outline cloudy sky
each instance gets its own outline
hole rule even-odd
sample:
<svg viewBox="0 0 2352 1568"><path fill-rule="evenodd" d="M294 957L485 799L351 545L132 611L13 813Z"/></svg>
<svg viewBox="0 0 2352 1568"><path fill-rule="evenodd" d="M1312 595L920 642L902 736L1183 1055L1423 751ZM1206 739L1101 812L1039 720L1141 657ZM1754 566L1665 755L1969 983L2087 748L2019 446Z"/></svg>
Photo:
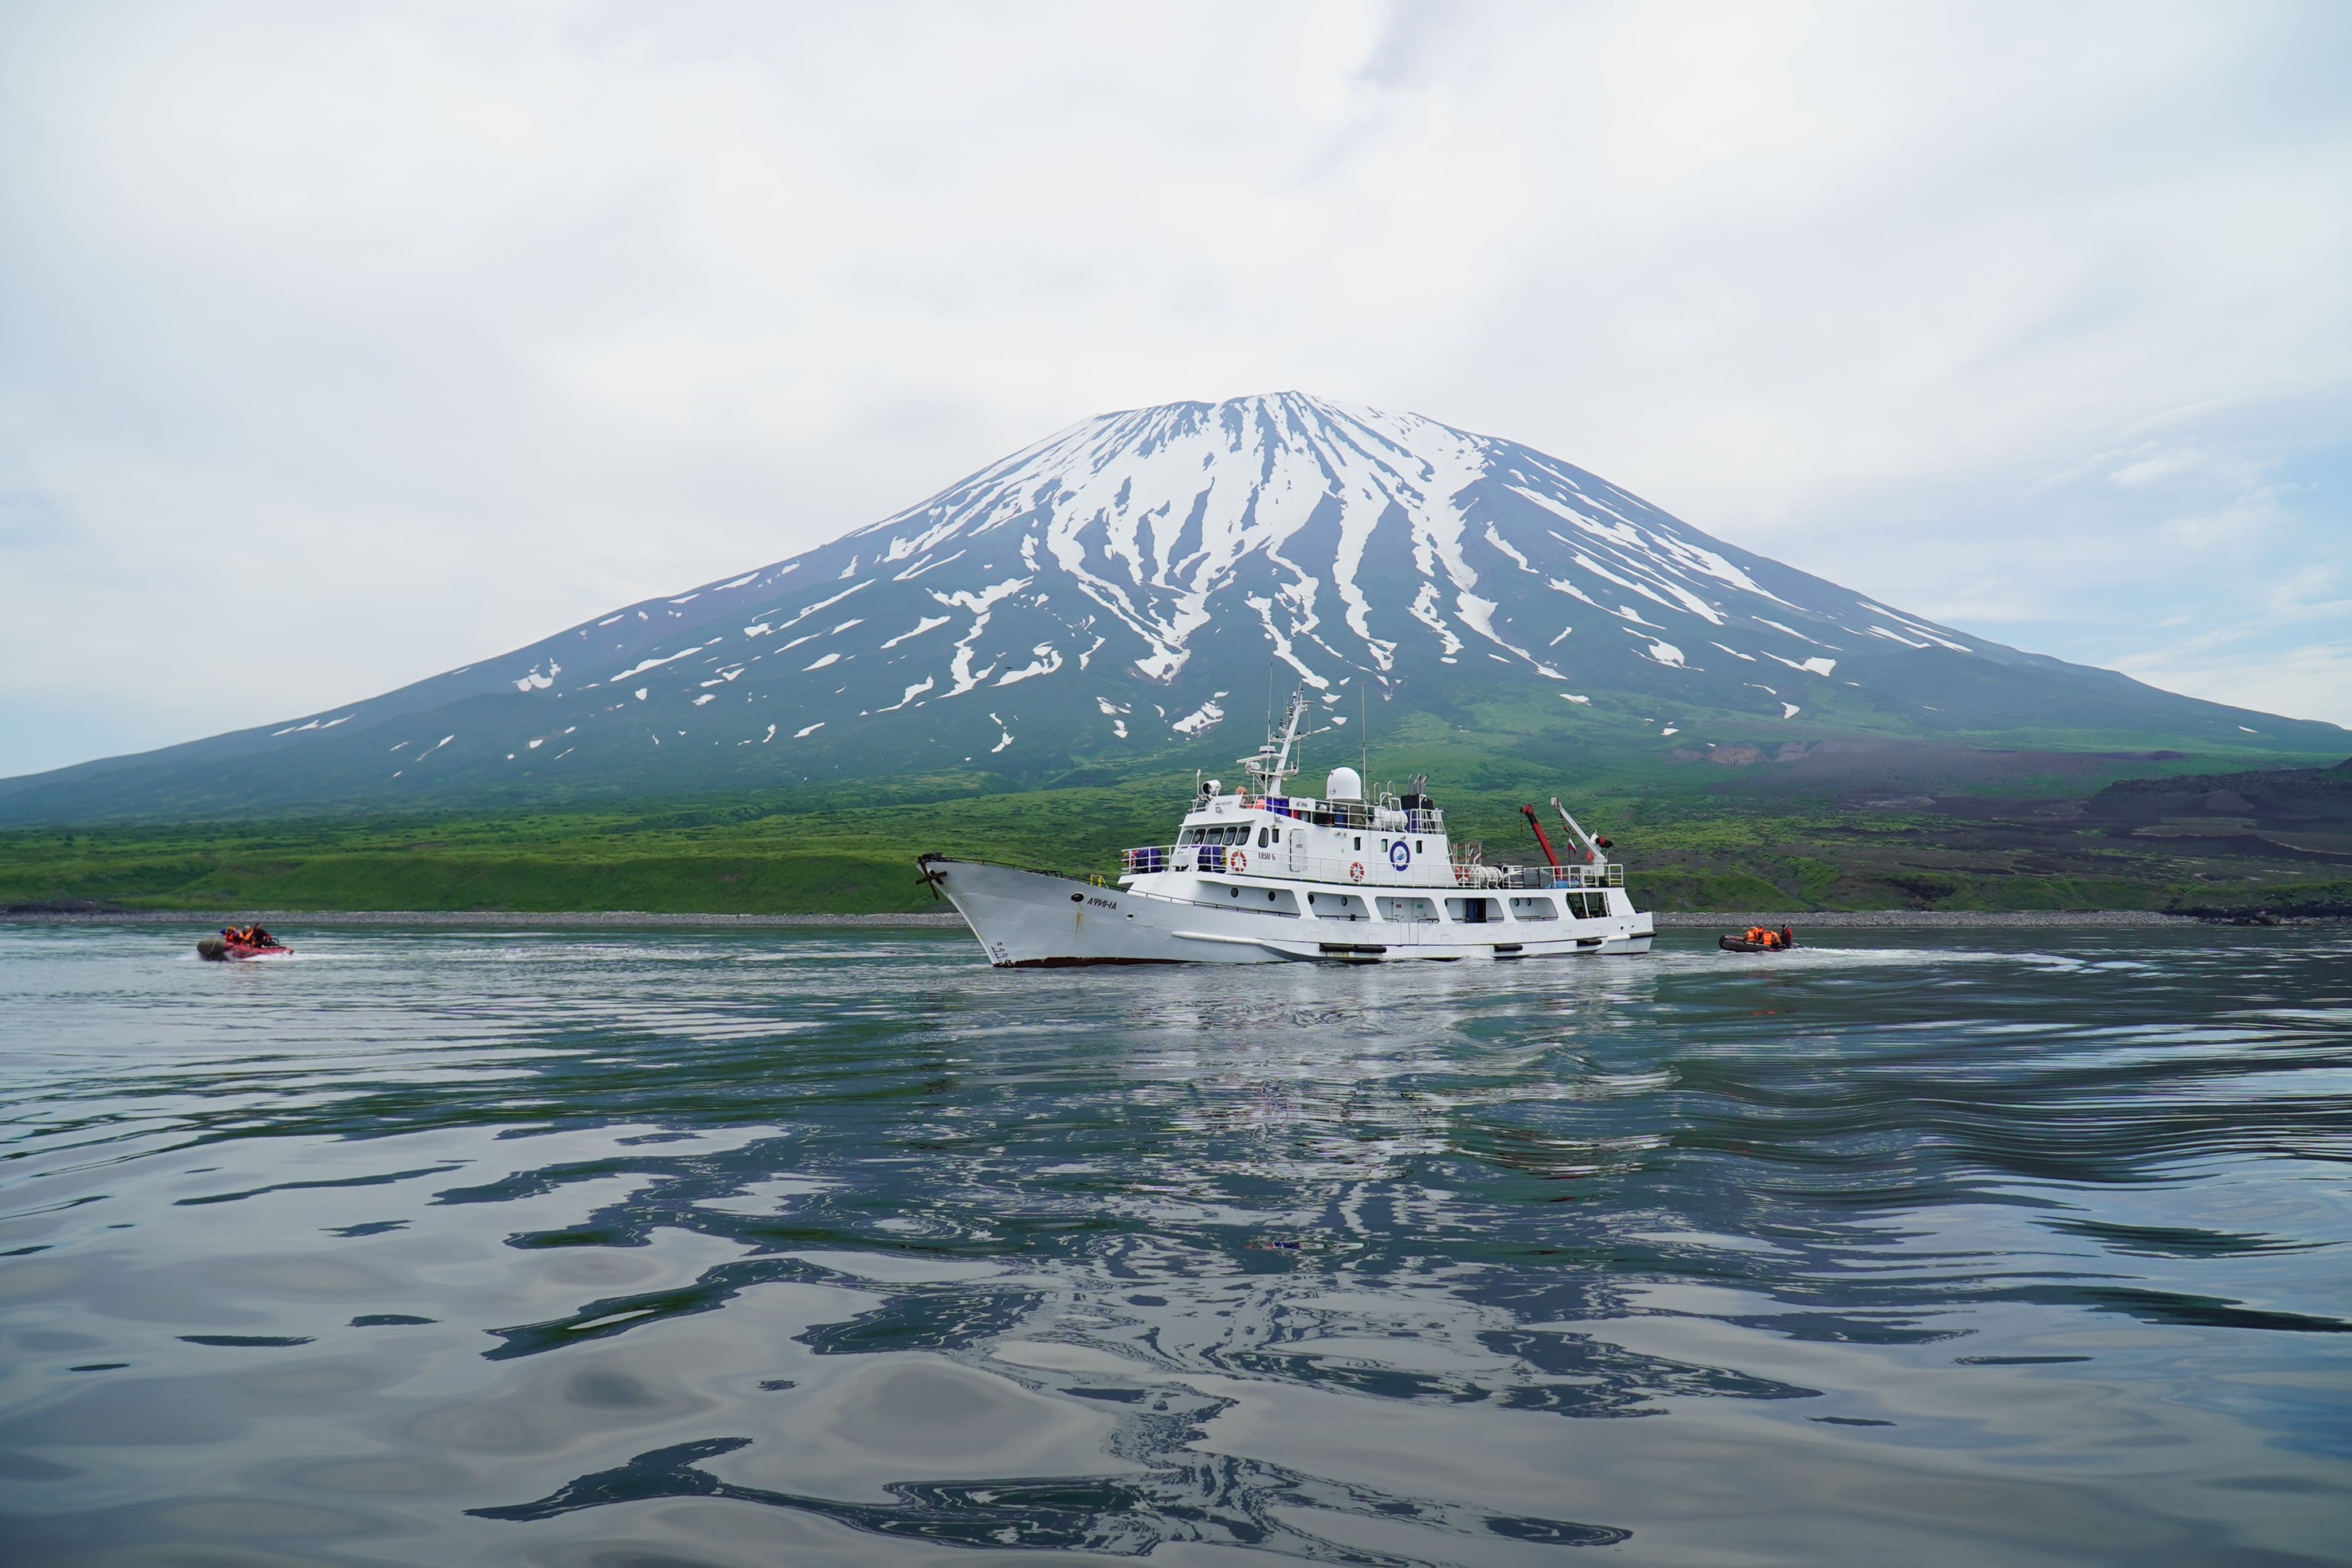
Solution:
<svg viewBox="0 0 2352 1568"><path fill-rule="evenodd" d="M2352 10L2340 4L197 4L7 1L0 35L0 774L164 743L347 701L520 644L614 605L777 559L902 507L1003 453L1105 409L1295 387L1517 438L1595 469L1715 533L1972 632L2249 706L2352 724Z"/></svg>

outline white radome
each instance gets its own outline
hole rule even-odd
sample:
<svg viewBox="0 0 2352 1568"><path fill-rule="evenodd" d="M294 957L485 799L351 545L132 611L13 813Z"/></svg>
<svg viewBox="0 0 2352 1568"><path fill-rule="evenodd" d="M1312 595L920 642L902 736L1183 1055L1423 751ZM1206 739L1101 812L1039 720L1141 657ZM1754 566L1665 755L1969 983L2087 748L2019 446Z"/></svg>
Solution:
<svg viewBox="0 0 2352 1568"><path fill-rule="evenodd" d="M1214 780L1202 784L1172 845L1129 848L1116 883L929 854L919 859L924 879L957 907L997 967L1045 967L1155 963L1384 962L1646 953L1654 936L1652 917L1633 909L1620 867L1556 800L1552 804L1585 859L1563 865L1538 827L1545 865L1491 865L1450 845L1442 814L1418 786L1367 803L1357 769L1333 769L1320 801L1283 793L1308 705L1303 691L1291 699L1278 730L1245 765L1249 783L1230 795Z"/></svg>

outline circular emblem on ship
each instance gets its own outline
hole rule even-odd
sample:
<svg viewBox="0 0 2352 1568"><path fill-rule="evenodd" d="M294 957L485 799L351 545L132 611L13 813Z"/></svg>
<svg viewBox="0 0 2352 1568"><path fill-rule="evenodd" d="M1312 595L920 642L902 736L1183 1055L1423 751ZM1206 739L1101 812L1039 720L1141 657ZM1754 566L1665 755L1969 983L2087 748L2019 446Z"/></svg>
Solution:
<svg viewBox="0 0 2352 1568"><path fill-rule="evenodd" d="M1400 872L1405 871L1411 860L1410 847L1404 840L1399 839L1392 843L1389 852L1389 858L1393 868Z"/></svg>
<svg viewBox="0 0 2352 1568"><path fill-rule="evenodd" d="M1364 868L1360 862L1352 862L1349 872L1351 881L1360 883L1364 877Z"/></svg>
<svg viewBox="0 0 2352 1568"><path fill-rule="evenodd" d="M1247 864L1247 857L1243 851L1236 850L1230 856L1230 865L1232 871L1237 874L1245 871Z"/></svg>

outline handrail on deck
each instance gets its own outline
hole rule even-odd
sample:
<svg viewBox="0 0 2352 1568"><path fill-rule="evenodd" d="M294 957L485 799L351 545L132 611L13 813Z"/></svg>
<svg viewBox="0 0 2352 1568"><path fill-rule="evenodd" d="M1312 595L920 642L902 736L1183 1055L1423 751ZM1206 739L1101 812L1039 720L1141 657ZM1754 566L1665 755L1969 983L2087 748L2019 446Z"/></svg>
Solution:
<svg viewBox="0 0 2352 1568"><path fill-rule="evenodd" d="M1293 855L1288 846L1204 845L1138 846L1122 851L1123 875L1151 875L1173 870L1390 888L1455 887L1507 889L1622 888L1624 867L1614 863L1579 863L1561 867L1451 863L1441 871L1428 859L1417 860L1402 880L1390 875L1385 859L1369 854L1345 858Z"/></svg>

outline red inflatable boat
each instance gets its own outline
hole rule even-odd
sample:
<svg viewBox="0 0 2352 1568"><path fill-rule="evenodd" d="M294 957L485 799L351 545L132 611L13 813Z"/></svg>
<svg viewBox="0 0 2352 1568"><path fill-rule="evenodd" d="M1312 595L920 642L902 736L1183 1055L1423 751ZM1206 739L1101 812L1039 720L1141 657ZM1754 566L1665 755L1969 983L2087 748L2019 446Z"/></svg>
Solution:
<svg viewBox="0 0 2352 1568"><path fill-rule="evenodd" d="M1783 952L1792 950L1798 945L1793 933L1783 929L1781 932L1773 933L1776 939L1769 942L1755 940L1747 936L1721 935L1718 939L1718 946L1722 951L1742 952Z"/></svg>
<svg viewBox="0 0 2352 1568"><path fill-rule="evenodd" d="M210 961L235 961L290 956L292 950L273 939L264 943L231 940L218 935L201 937L196 945L200 958Z"/></svg>

